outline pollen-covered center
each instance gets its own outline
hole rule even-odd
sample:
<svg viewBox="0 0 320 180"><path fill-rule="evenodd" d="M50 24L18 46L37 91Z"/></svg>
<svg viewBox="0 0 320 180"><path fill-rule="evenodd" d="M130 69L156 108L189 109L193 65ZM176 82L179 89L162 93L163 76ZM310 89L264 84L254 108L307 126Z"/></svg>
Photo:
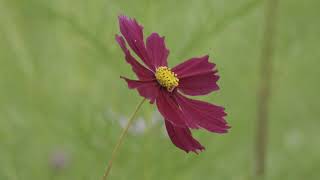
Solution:
<svg viewBox="0 0 320 180"><path fill-rule="evenodd" d="M156 69L156 71L155 76L160 85L164 87L170 92L172 92L173 91L175 87L177 87L179 83L179 79L177 78L177 74L176 74L170 70L171 69L165 66L161 66Z"/></svg>

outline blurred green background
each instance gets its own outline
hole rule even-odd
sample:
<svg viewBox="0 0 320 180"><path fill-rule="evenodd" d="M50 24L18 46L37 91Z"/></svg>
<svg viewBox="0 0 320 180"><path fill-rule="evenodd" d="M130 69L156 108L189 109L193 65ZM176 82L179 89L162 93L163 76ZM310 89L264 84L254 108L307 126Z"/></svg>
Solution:
<svg viewBox="0 0 320 180"><path fill-rule="evenodd" d="M231 132L222 136L202 131L193 132L207 150L199 155L187 154L175 147L168 138L163 128L162 119L156 112L156 108L146 103L140 112L115 161L110 179L123 180L127 179L146 180L189 180L200 179L243 180L252 179L254 164L253 148L257 105L257 92L259 84L260 59L264 21L264 10L265 2L260 0L210 0L198 1L194 0L162 1L141 0L137 1L115 0L0 0L0 180L89 180L100 179L123 125L141 98L135 91L129 90L124 82L119 79L119 75L133 76L129 66L125 63L123 54L114 39L114 34L119 33L117 17L121 13L136 18L144 26L145 36L154 31L166 36L166 43L170 51L169 64L173 66L191 57L209 54L212 61L216 63L221 77L219 83L222 90L203 98L213 103L225 106L228 113L227 119L232 127ZM320 105L319 90L320 65L319 36L320 32L319 13L320 1L282 0L279 5L275 43L275 50L270 109L270 124L267 166L267 178L274 180L315 180L320 178L319 109Z"/></svg>

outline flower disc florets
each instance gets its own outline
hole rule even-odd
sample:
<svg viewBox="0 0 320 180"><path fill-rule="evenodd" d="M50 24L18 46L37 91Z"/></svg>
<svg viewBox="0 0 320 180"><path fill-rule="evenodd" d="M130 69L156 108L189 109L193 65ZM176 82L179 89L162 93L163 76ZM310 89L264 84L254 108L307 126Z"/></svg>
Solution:
<svg viewBox="0 0 320 180"><path fill-rule="evenodd" d="M179 79L177 78L177 74L176 74L170 70L171 69L165 66L161 66L156 69L156 71L155 76L160 85L164 87L170 92L172 92L176 86L177 87L179 84Z"/></svg>

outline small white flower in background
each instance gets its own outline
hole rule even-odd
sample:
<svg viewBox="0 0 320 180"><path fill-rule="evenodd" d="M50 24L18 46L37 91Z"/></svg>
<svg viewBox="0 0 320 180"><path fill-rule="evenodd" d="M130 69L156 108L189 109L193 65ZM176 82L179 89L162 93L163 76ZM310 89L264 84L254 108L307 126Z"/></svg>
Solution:
<svg viewBox="0 0 320 180"><path fill-rule="evenodd" d="M163 118L159 112L158 111L154 111L152 114L151 121L152 126L157 126L155 125L162 124L163 122L162 118L163 120ZM164 125L161 126L161 131L164 136L167 137L168 137L168 134Z"/></svg>
<svg viewBox="0 0 320 180"><path fill-rule="evenodd" d="M151 121L152 126L156 125L160 123L162 123L162 119L163 119L161 115L158 111L154 111L152 114Z"/></svg>
<svg viewBox="0 0 320 180"><path fill-rule="evenodd" d="M129 129L129 133L135 135L141 135L145 133L148 127L147 126L146 120L142 117L139 117L135 119ZM112 108L108 108L108 109L105 113L106 117L110 118L111 120L111 122L118 122L121 127L123 128L127 125L128 119L128 117L123 115L120 115L113 111ZM162 124L162 117L158 111L154 111L151 115L151 124L149 124L150 127L148 128L151 128L160 124ZM167 135L165 129L161 128L164 130L163 133L166 137Z"/></svg>
<svg viewBox="0 0 320 180"><path fill-rule="evenodd" d="M111 108L107 108L107 111L105 111L105 117L111 120L112 123L114 123L118 116L115 111Z"/></svg>
<svg viewBox="0 0 320 180"><path fill-rule="evenodd" d="M132 133L137 134L143 134L146 130L147 127L146 126L145 120L143 118L139 117L133 124L131 128L128 130Z"/></svg>
<svg viewBox="0 0 320 180"><path fill-rule="evenodd" d="M304 137L300 130L299 129L295 129L290 131L289 131L285 134L284 139L284 143L287 148L291 150L293 149L297 149L301 147L303 142L304 142Z"/></svg>
<svg viewBox="0 0 320 180"><path fill-rule="evenodd" d="M128 118L124 116L120 116L119 121L120 126L123 128L125 128L126 125L128 121Z"/></svg>
<svg viewBox="0 0 320 180"><path fill-rule="evenodd" d="M145 120L141 117L140 117L135 120L134 121L129 129L129 133L131 133L135 135L139 135L143 134L146 130L147 127L146 126ZM123 116L122 115L119 119L120 126L123 128L127 125L128 119L127 117Z"/></svg>

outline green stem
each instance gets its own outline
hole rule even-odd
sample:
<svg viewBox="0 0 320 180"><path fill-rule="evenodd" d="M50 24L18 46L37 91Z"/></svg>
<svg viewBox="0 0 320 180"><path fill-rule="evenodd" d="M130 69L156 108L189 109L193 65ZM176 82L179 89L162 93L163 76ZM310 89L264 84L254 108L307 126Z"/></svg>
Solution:
<svg viewBox="0 0 320 180"><path fill-rule="evenodd" d="M121 145L124 138L127 133L129 128L132 123L132 122L138 111L141 107L143 103L144 103L146 99L144 98L138 105L133 113L129 119L126 126L123 130L121 134L117 143L112 152L111 158L106 169L104 174L102 178L102 180L107 180L107 178L109 174L113 164L113 162L120 146Z"/></svg>
<svg viewBox="0 0 320 180"><path fill-rule="evenodd" d="M271 91L272 71L273 67L272 60L274 52L274 37L276 28L277 12L278 0L266 0L265 19L265 25L264 30L262 52L261 56L260 83L260 88L258 96L258 117L256 133L255 152L255 175L256 179L265 179L266 160L267 150L268 130L269 104L271 96Z"/></svg>

